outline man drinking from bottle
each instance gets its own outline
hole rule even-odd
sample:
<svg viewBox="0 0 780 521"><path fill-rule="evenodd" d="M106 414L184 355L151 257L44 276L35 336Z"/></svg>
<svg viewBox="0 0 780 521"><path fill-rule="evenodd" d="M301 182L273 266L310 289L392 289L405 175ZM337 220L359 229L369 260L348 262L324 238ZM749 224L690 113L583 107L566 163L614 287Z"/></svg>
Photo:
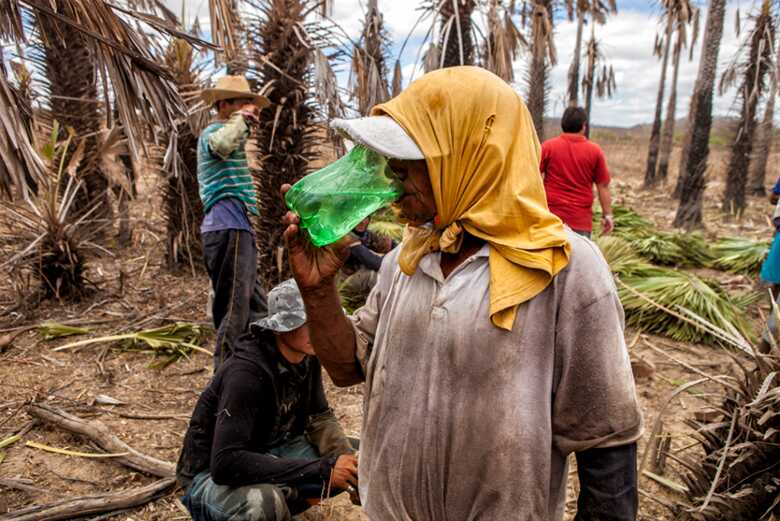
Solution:
<svg viewBox="0 0 780 521"><path fill-rule="evenodd" d="M539 144L528 109L511 87L490 72L476 67L452 67L426 74L389 102L376 106L369 118L333 122L334 127L386 157L406 192L396 203L407 226L402 244L383 260L377 283L364 307L348 318L341 309L333 280L348 253L344 245L316 249L307 244L295 214L285 216L290 263L305 302L314 350L337 385L346 386L365 382L365 403L359 467L359 486L362 503L371 521L561 520L564 513L568 454L576 453L580 483L577 520L634 520L637 506L636 447L642 424L623 332L623 313L608 266L594 244L568 230L548 209L539 171Z"/></svg>

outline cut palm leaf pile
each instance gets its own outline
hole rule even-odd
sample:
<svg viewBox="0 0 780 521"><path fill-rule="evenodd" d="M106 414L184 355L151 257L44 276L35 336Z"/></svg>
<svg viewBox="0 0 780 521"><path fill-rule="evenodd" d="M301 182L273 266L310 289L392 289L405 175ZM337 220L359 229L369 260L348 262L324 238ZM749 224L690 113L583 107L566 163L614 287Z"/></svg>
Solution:
<svg viewBox="0 0 780 521"><path fill-rule="evenodd" d="M768 253L770 245L768 242L736 238L725 238L717 241L711 248L713 252L714 259L712 263L713 268L739 274L757 274L760 270L762 264Z"/></svg>
<svg viewBox="0 0 780 521"><path fill-rule="evenodd" d="M44 340L50 340L70 336L86 334L91 330L87 328L75 327L57 323L42 323L37 328L38 332Z"/></svg>
<svg viewBox="0 0 780 521"><path fill-rule="evenodd" d="M745 315L745 309L757 299L757 294L752 292L736 295L730 295L723 291L716 282L703 279L695 275L651 264L642 258L630 242L618 236L600 236L596 240L612 272L634 292L619 284L618 293L626 314L626 323L647 332L661 334L681 341L711 343L716 342L716 337L709 332L706 327L698 327L690 322L669 313L640 296L637 292L663 307L687 317L698 316L725 331L730 331L732 323L742 337L750 338L751 334Z"/></svg>
<svg viewBox="0 0 780 521"><path fill-rule="evenodd" d="M653 267L651 272L643 273L635 271L632 275L621 277L621 281L633 291L621 285L617 290L626 314L626 324L647 332L664 335L679 341L695 343L715 343L718 339L703 328L698 327L658 307L655 303L669 310L682 312L685 316L698 316L724 331L729 331L734 328L744 337L749 339L753 336L746 318L745 307L752 297L745 296L733 297L726 293L714 282L705 280L693 274L670 269Z"/></svg>
<svg viewBox="0 0 780 521"><path fill-rule="evenodd" d="M193 352L199 352L209 355L213 354L199 345L204 336L204 332L200 325L189 323L179 322L165 326L137 332L89 339L71 343L55 348L55 352L98 343L119 343L119 349L124 351L151 352L157 357L163 357L163 361L154 362L151 367L164 368L183 357L187 357Z"/></svg>
<svg viewBox="0 0 780 521"><path fill-rule="evenodd" d="M629 208L616 205L613 209L615 227L612 235L623 239L629 243L637 254L651 262L662 265L684 267L705 267L711 262L713 257L707 242L701 234L673 233L658 231L651 222L645 219ZM601 212L594 212L594 226L601 221Z"/></svg>

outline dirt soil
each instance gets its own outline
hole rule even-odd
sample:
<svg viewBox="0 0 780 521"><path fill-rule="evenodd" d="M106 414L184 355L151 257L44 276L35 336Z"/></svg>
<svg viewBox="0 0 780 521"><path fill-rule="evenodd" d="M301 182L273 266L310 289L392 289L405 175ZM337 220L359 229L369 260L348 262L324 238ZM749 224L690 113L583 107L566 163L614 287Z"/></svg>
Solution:
<svg viewBox="0 0 780 521"><path fill-rule="evenodd" d="M139 199L133 203L134 245L91 264L90 278L100 286L96 293L85 302L67 305L49 301L32 310L9 311L15 301L14 282L0 274L0 324L0 336L10 331L21 333L0 356L0 441L26 428L31 420L25 408L32 399L60 407L81 417L100 420L131 447L149 455L175 463L191 411L211 375L211 358L199 352L162 370L151 368L152 354L120 352L109 345L92 345L81 349L55 352L54 348L78 337L44 342L32 326L48 321L91 327L96 336L153 327L180 320L208 324L206 313L208 279L200 270L171 274L164 265L163 229L154 181L145 183ZM5 449L6 457L0 464L0 515L28 506L66 498L121 490L151 483L155 479L131 470L111 460L60 455L25 445L29 441L64 449L93 453L98 451L89 441L48 426L36 424L18 441ZM647 428L638 453L644 454L652 425L673 390L702 372L713 375L733 372L731 354L712 346L688 345L631 330L625 332L632 359L641 366L653 366L648 374L638 375L637 386ZM669 197L673 183L649 192L640 191L647 142L615 138L603 143L614 178L613 192L616 202L629 205L664 229L669 227L677 204ZM726 151L715 149L711 181L705 197L707 235L770 238L772 231L767 221L773 210L764 200L752 199L746 215L739 221L727 221L718 211ZM704 385L672 398L664 420L664 431L673 435L672 448L685 449L693 442L683 421L717 400L717 388ZM177 499L181 492L173 490L147 505L108 516L94 516L87 519L156 520L190 519ZM640 520L670 520L674 518L666 506L684 497L646 477L641 477ZM339 389L327 382L328 398L349 435L359 435L362 412L362 387ZM305 514L305 519L359 520L367 518L344 498L335 498ZM576 505L576 470L571 466L567 520L572 518ZM777 156L772 156L767 180L777 179ZM100 405L99 394L119 400L122 405ZM665 477L680 482L670 462ZM754 281L742 277L739 284L752 285ZM761 311L755 309L754 318L759 325ZM203 345L210 349L210 336ZM676 162L670 170L675 178Z"/></svg>

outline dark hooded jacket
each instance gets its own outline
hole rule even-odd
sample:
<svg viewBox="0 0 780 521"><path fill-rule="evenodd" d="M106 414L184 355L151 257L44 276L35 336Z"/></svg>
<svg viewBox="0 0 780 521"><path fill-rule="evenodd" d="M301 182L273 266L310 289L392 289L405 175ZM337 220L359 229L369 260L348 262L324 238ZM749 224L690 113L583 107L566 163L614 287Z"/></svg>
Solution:
<svg viewBox="0 0 780 521"><path fill-rule="evenodd" d="M298 485L327 482L337 457L342 454L351 453L352 449L326 400L321 378L321 367L316 357L308 356L300 363L292 364L285 360L278 350L273 333L265 330L257 330L239 337L236 351L218 370L196 404L184 441L177 467L177 478L182 486L188 487L195 475L208 469L215 483L235 487L264 483ZM280 458L267 453L271 449L304 433L322 456L316 459Z"/></svg>

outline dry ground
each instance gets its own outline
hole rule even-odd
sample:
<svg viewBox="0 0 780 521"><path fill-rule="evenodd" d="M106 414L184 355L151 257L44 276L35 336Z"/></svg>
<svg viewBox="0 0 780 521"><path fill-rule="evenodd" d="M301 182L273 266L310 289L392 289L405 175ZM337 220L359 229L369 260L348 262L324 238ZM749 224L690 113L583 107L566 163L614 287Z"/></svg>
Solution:
<svg viewBox="0 0 780 521"><path fill-rule="evenodd" d="M122 353L103 346L89 346L77 352L52 352L66 340L43 341L34 330L23 332L0 357L0 441L28 425L25 403L36 398L84 417L100 419L128 444L145 453L175 462L187 423L187 417L210 376L211 359L198 353L163 370L149 368L150 354ZM158 213L153 182L133 205L134 246L93 264L91 276L101 287L91 300L72 306L48 301L35 310L13 313L0 317L0 330L7 331L48 321L90 323L97 333L108 334L129 327L153 327L176 319L206 323L207 279L203 273L172 275L164 269L162 237L164 230ZM48 453L25 445L26 440L92 453L96 449L83 439L46 426L36 425L19 441L6 450L6 459L0 463L0 479L9 479L29 485L26 491L0 486L0 513L57 499L135 487L153 480L107 459L97 460ZM679 362L684 362L698 370L715 375L732 371L730 355L713 347L679 344L660 337L626 332L632 358L650 362L657 368L651 378L638 378L638 392L648 427L674 388L693 377ZM676 205L670 198L671 184L651 192L640 191L646 148L645 141L613 139L603 143L613 175L615 200L630 205L662 227L669 227ZM706 195L707 234L767 237L772 233L766 222L772 210L763 200L751 199L749 212L740 222L726 222L717 210L726 155L724 150L714 150L712 181ZM674 436L673 448L683 448L691 442L682 421L703 407L713 389L701 388L674 398L664 424ZM177 490L139 508L96 519L141 520L189 519L176 502ZM328 384L329 398L349 434L358 435L361 421L361 388L338 389ZM641 519L666 520L673 518L663 505L681 497L647 478L641 478ZM365 517L343 499L336 499L306 515L308 519L359 520ZM11 281L0 279L0 307L12 303ZM125 403L116 407L95 404L96 395L108 395ZM568 513L574 512L576 473L572 468ZM776 155L770 160L769 180L778 176ZM159 420L129 418L144 415L170 416ZM671 170L674 179L677 164L673 162ZM644 453L646 434L639 451ZM753 284L745 278L737 283Z"/></svg>

